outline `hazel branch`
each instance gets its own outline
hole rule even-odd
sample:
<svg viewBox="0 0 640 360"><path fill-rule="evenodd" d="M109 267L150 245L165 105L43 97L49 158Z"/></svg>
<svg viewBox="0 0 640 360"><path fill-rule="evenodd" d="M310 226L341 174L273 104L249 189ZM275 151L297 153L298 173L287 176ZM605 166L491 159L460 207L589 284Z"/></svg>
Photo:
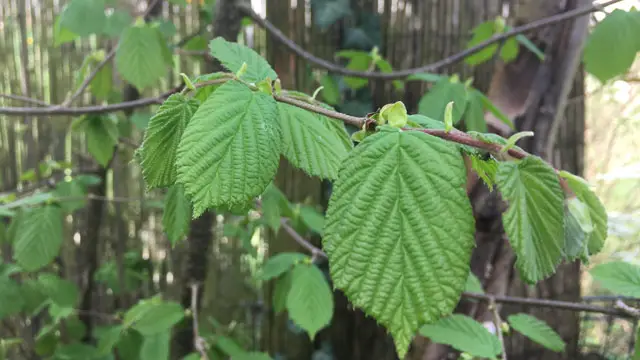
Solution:
<svg viewBox="0 0 640 360"><path fill-rule="evenodd" d="M477 45L436 62L416 68L395 71L387 73L368 71L354 71L337 64L318 57L305 50L284 34L274 25L259 15L247 4L238 4L239 10L264 29L274 38L298 56L311 64L337 74L347 76L371 79L392 80L402 79L414 74L426 72L433 72L461 61L467 57L476 53L494 44L518 35L557 24L598 11L607 6L617 3L623 0L611 0L601 4L589 5L563 13L547 17L513 29L493 37Z"/></svg>

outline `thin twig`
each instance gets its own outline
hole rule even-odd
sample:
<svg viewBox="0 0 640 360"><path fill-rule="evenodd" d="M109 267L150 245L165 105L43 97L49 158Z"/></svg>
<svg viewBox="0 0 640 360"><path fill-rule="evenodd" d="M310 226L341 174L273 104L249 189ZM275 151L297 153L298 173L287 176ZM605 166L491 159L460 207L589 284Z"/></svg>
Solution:
<svg viewBox="0 0 640 360"><path fill-rule="evenodd" d="M206 349L206 341L201 337L199 333L198 320L198 284L191 284L191 304L192 322L192 326L194 342L194 347L200 354L202 360L208 360L208 357Z"/></svg>
<svg viewBox="0 0 640 360"><path fill-rule="evenodd" d="M281 218L281 225L286 232L300 245L310 252L314 260L320 257L324 259L328 258L326 253L317 247L312 244L307 240L295 231L288 223L289 219L285 218Z"/></svg>
<svg viewBox="0 0 640 360"><path fill-rule="evenodd" d="M502 327L502 321L497 306L496 301L494 297L490 297L488 307L491 312L492 312L494 325L495 325L497 335L501 345L502 350L502 354L501 356L502 360L507 360L507 355Z"/></svg>
<svg viewBox="0 0 640 360"><path fill-rule="evenodd" d="M118 45L116 45L105 57L100 63L98 63L91 73L86 77L78 88L75 93L74 93L63 102L59 105L55 105L51 108L65 108L67 107L80 97L93 80L102 69L107 64L115 57Z"/></svg>
<svg viewBox="0 0 640 360"><path fill-rule="evenodd" d="M640 309L635 308L630 306L625 303L621 299L617 299L615 304L614 307L623 311L627 313L633 317L638 318L640 317Z"/></svg>
<svg viewBox="0 0 640 360"><path fill-rule="evenodd" d="M18 101L35 104L35 105L44 106L49 106L49 104L45 102L40 100L18 95L6 94L0 94L0 98L5 98L13 100Z"/></svg>
<svg viewBox="0 0 640 360"><path fill-rule="evenodd" d="M463 292L462 296L467 299L473 299L488 302L492 297L497 303L508 304L512 304L535 307L542 308L549 308L579 312L601 313L602 314L611 315L624 318L640 318L640 317L622 310L618 309L580 303L553 300L530 298L525 298L505 296L484 294L478 293Z"/></svg>
<svg viewBox="0 0 640 360"><path fill-rule="evenodd" d="M143 107L156 104L160 104L169 96L178 91L174 89L158 96L123 102L115 104L78 107L59 107L37 108L13 107L0 107L0 115L15 115L17 116L32 115L63 116L68 115L76 116L90 114L97 114L110 113L137 108Z"/></svg>
<svg viewBox="0 0 640 360"><path fill-rule="evenodd" d="M315 56L302 48L284 34L275 26L255 12L248 3L238 5L241 12L250 17L273 37L297 55L313 65L341 75L371 79L392 80L401 79L417 73L432 72L459 62L465 58L490 46L497 42L510 38L514 36L553 25L597 11L604 7L617 3L623 0L611 0L602 4L586 6L559 14L547 17L513 29L495 36L477 45L441 60L421 67L396 71L388 73L354 71L337 64Z"/></svg>

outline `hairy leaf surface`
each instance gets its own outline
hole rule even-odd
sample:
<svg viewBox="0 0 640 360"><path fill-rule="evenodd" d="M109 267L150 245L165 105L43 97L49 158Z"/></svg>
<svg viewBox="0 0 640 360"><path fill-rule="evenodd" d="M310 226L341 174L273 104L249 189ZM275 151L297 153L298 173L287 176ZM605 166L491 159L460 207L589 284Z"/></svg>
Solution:
<svg viewBox="0 0 640 360"><path fill-rule="evenodd" d="M588 235L587 244L589 255L593 255L599 253L603 247L608 234L608 216L605 208L601 201L591 189L588 183L582 178L564 171L560 171L560 176L566 179L570 189L574 192L578 199L588 207L591 220L594 227L592 232Z"/></svg>
<svg viewBox="0 0 640 360"><path fill-rule="evenodd" d="M188 232L192 213L191 204L184 192L184 188L182 184L174 184L169 190L165 199L165 203L162 221L163 226L168 238L172 245L174 245L184 237Z"/></svg>
<svg viewBox="0 0 640 360"><path fill-rule="evenodd" d="M142 90L156 83L167 71L167 65L164 53L163 44L161 44L157 35L157 30L147 25L142 26L132 26L128 28L122 33L121 38L116 54L115 61L116 67L125 80L135 86L138 90Z"/></svg>
<svg viewBox="0 0 640 360"><path fill-rule="evenodd" d="M491 333L481 324L469 316L458 314L453 314L432 324L425 325L420 329L420 333L434 342L449 345L460 351L466 352L476 357L489 358L494 358L502 352L501 345L498 337Z"/></svg>
<svg viewBox="0 0 640 360"><path fill-rule="evenodd" d="M211 55L219 60L224 67L235 73L242 67L243 63L247 62L247 70L241 78L247 81L256 83L269 77L273 81L278 77L276 73L265 59L252 49L236 43L229 42L218 36L210 42L209 46Z"/></svg>
<svg viewBox="0 0 640 360"><path fill-rule="evenodd" d="M261 92L254 92L244 85L236 81L229 81L216 90L198 109L187 126L177 149L177 162L178 182L184 184L186 194L192 201L194 209L193 217L198 217L208 208L222 206L233 207L247 204L250 200L262 194L275 175L278 166L281 147L281 134L277 119L277 107L274 99L268 95Z"/></svg>
<svg viewBox="0 0 640 360"><path fill-rule="evenodd" d="M169 186L175 183L177 175L176 164L176 153L181 137L191 118L198 108L199 104L197 100L189 99L181 94L173 94L160 106L156 114L150 119L140 151L142 172L148 187L152 189Z"/></svg>
<svg viewBox="0 0 640 360"><path fill-rule="evenodd" d="M13 257L22 268L27 271L34 271L39 269L50 263L59 253L62 242L63 231L62 212L61 208L55 205L46 205L23 213L20 219L20 226L16 229L15 238L13 244Z"/></svg>
<svg viewBox="0 0 640 360"><path fill-rule="evenodd" d="M563 352L566 345L562 339L551 327L541 320L528 314L520 313L521 314L510 315L507 320L510 326L514 329L535 342L551 350L558 352Z"/></svg>
<svg viewBox="0 0 640 360"><path fill-rule="evenodd" d="M288 104L278 103L279 121L282 130L283 142L282 154L294 165L312 176L317 176L324 179L336 179L341 162L352 148L350 139L343 125L339 122L340 128L329 123L337 121Z"/></svg>
<svg viewBox="0 0 640 360"><path fill-rule="evenodd" d="M557 176L552 168L537 157L530 156L520 161L514 162L499 162L496 182L501 193L510 206L503 216L503 223L510 242L516 253L517 257L516 265L523 280L529 283L534 283L547 277L553 273L563 256L564 236L564 197Z"/></svg>
<svg viewBox="0 0 640 360"><path fill-rule="evenodd" d="M313 264L298 264L293 269L291 275L291 286L288 293L286 301L286 306L291 320L307 332L313 341L317 332L329 324L333 315L334 306L332 292L322 272Z"/></svg>
<svg viewBox="0 0 640 360"><path fill-rule="evenodd" d="M453 310L465 285L468 276L471 251L474 245L474 221L470 204L465 191L466 171L462 157L457 147L443 140L424 133L411 131L384 130L368 137L354 149L343 163L328 208L323 245L329 257L331 275L335 286L344 291L351 302L388 328L394 338L400 359L404 356L413 337L420 325L432 322Z"/></svg>

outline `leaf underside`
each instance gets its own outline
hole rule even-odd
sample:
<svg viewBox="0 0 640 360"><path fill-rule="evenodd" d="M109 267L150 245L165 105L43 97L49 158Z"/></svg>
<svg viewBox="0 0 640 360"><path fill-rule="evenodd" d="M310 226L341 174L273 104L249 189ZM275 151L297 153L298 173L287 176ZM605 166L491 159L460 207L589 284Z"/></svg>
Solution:
<svg viewBox="0 0 640 360"><path fill-rule="evenodd" d="M419 132L381 132L368 137L352 151L342 166L329 204L323 244L329 258L331 276L336 287L344 291L351 302L389 329L394 339L399 356L403 358L413 337L420 325L434 321L453 310L465 285L469 271L470 254L474 244L474 221L470 204L465 192L466 171L462 157L457 147L438 138Z"/></svg>
<svg viewBox="0 0 640 360"><path fill-rule="evenodd" d="M503 223L510 242L516 253L517 257L516 265L523 280L531 284L544 279L554 273L563 256L564 236L564 196L557 177L553 169L538 157L530 156L518 162L500 162L496 176L496 182L501 193L509 204L509 208L503 215Z"/></svg>
<svg viewBox="0 0 640 360"><path fill-rule="evenodd" d="M178 145L186 127L200 104L197 100L189 99L181 94L173 94L160 106L157 112L149 121L142 146L140 150L142 173L146 183L150 189L170 186L175 183L177 176L177 171L175 163Z"/></svg>

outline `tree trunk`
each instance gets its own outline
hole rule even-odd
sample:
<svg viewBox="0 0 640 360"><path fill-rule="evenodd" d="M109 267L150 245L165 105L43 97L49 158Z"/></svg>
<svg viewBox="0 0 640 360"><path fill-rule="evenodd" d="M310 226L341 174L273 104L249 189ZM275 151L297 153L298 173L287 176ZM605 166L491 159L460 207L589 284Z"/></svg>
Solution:
<svg viewBox="0 0 640 360"><path fill-rule="evenodd" d="M197 219L191 221L187 243L188 248L187 253L185 276L183 278L184 285L182 289L181 300L183 308L191 308L192 300L192 284L198 286L198 297L196 301L198 314L203 307L202 302L205 291L204 285L209 269L209 258L211 254L212 244L215 240L213 230L216 215L214 211L207 211ZM215 18L213 25L213 37L222 37L228 41L236 41L240 28L241 17L235 7L235 0L218 0L216 4ZM196 350L193 331L192 332L193 321L199 321L190 317L185 317L175 335L176 353L179 357L183 357ZM223 70L218 61L206 61L205 70L209 73ZM234 287L241 283L231 274L224 274L235 279Z"/></svg>
<svg viewBox="0 0 640 360"><path fill-rule="evenodd" d="M588 17L583 17L578 20L547 29L535 35L532 40L546 52L546 61L540 64L533 54L523 49L515 63L498 65L489 92L491 98L511 110L513 115L521 115L515 120L518 131L532 130L536 135L519 144L524 149L549 161L555 166L579 175L583 173L584 103L574 103L569 109L564 105L571 89L576 94L584 93L583 72L578 67L587 33ZM532 287L525 285L514 268L515 256L502 229L500 214L491 203L500 203L495 195L487 195L486 189L477 188L474 194L484 194L476 197L493 200L474 203L474 209L483 209L477 215L478 231L477 238L478 244L472 264L472 271L482 279L487 293L562 300L567 301L580 301L580 264L576 262L561 264L556 274ZM566 350L561 354L547 350L517 334L510 335L505 339L509 359L574 359L578 357L579 323L579 313L549 309L530 309L520 306L505 306L502 310L503 319L516 312L526 312L545 321L557 331L567 344ZM517 25L552 15L560 11L588 5L588 0L570 0L565 3L554 1L527 1L521 0L516 8ZM485 306L478 306L475 318L481 321L490 321L492 316ZM505 94L526 94L507 98Z"/></svg>

